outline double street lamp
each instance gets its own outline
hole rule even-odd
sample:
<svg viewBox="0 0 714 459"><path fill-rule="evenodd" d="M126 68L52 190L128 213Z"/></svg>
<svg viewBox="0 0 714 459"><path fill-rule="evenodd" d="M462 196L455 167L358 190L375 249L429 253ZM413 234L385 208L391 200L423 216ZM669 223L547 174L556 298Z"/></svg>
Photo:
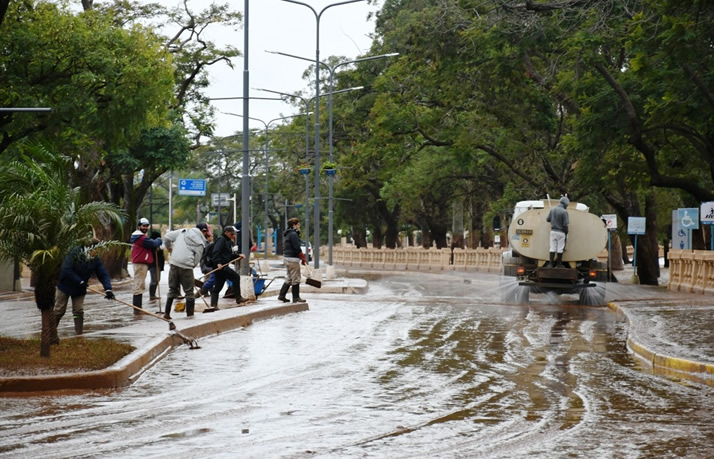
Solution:
<svg viewBox="0 0 714 459"><path fill-rule="evenodd" d="M248 119L260 122L264 125L265 133L265 187L264 210L265 214L264 219L265 244L264 257L266 260L268 257L268 239L267 235L268 227L268 204L269 182L269 149L268 134L270 125L275 122L282 120L289 119L303 115L301 114L279 117L266 122L260 119L252 117L248 117ZM243 115L227 112L222 112L222 113L238 117L243 117ZM305 116L309 116L310 113L305 113Z"/></svg>
<svg viewBox="0 0 714 459"><path fill-rule="evenodd" d="M296 94L292 94L263 88L253 88L254 90L278 94L290 98L296 98L301 100L305 106L305 111L308 115L312 112L308 112L310 104L318 99L318 96L308 99ZM306 238L309 241L309 175L305 173L305 219L304 223ZM309 134L308 119L306 116L306 165L309 161ZM332 91L328 94L322 94L332 96L332 95L362 89L364 88L361 86L343 89L338 91ZM315 197L319 199L319 169L316 169L315 176L316 188ZM316 164L319 164L318 152L319 148L319 140L316 145ZM319 232L316 232L314 246L319 245ZM316 217L319 218L319 208L315 212ZM316 127L320 123L316 121ZM318 116L316 111L315 116ZM316 225L320 224L317 221Z"/></svg>
<svg viewBox="0 0 714 459"><path fill-rule="evenodd" d="M319 144L320 135L319 118L320 77L319 73L320 57L320 20L323 13L331 7L353 3L366 0L348 0L327 5L318 12L310 4L295 0L283 0L283 1L304 6L310 9L315 16L316 24L316 30L315 87L315 119L315 174L316 178L315 183L315 196L319 198L319 190L320 154ZM320 216L320 206L316 204L314 215L314 238L315 242L313 258L315 268L319 268Z"/></svg>
<svg viewBox="0 0 714 459"><path fill-rule="evenodd" d="M380 55L364 57L339 63L333 66L323 62L319 63L329 70L329 96L328 100L329 122L329 161L333 163L333 109L332 96L335 92L333 91L334 85L334 78L336 71L339 67L356 63L397 56L400 53L389 53ZM330 174L328 178L329 188L328 213L328 264L333 265L333 184L334 176ZM269 53L294 58L311 62L311 59L287 53L276 51L265 51Z"/></svg>

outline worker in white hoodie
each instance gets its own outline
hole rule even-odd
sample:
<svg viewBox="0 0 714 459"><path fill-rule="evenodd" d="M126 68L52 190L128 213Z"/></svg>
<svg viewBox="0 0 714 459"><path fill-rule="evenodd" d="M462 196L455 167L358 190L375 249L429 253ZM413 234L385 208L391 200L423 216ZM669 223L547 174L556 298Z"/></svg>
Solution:
<svg viewBox="0 0 714 459"><path fill-rule="evenodd" d="M165 308L164 318L171 320L170 313L173 301L180 295L180 291L182 287L185 293L187 317L193 317L195 304L194 287L194 269L199 263L203 255L207 242L206 234L210 233L210 229L206 223L198 223L195 228L175 230L167 233L164 238L164 243L170 254L169 259L170 268L168 281L169 287Z"/></svg>

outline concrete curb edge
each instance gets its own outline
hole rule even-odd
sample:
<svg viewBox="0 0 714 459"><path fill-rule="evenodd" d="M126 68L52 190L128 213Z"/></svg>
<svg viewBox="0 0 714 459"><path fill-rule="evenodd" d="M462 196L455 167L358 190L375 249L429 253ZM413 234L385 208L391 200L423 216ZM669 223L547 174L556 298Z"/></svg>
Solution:
<svg viewBox="0 0 714 459"><path fill-rule="evenodd" d="M656 374L675 376L714 386L714 364L696 361L679 357L659 353L637 340L636 331L632 320L625 310L616 304L611 302L607 306L620 316L624 317L628 324L627 346L628 350L641 359L648 363Z"/></svg>
<svg viewBox="0 0 714 459"><path fill-rule="evenodd" d="M155 338L106 369L93 371L50 375L10 377L0 378L0 397L35 395L60 391L84 391L100 389L114 389L128 386L135 382L143 373L165 357L175 348L185 344L175 333L167 332L165 336ZM181 333L196 339L223 333L247 326L256 321L298 312L309 311L308 303L295 303L247 312L247 313L182 328Z"/></svg>

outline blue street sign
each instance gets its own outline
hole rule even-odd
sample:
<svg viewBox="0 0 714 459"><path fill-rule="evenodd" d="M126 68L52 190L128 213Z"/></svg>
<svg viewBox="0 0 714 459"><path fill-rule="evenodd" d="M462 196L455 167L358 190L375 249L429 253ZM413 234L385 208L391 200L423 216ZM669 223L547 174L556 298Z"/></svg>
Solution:
<svg viewBox="0 0 714 459"><path fill-rule="evenodd" d="M178 195L195 196L206 196L206 179L179 179Z"/></svg>
<svg viewBox="0 0 714 459"><path fill-rule="evenodd" d="M678 208L678 214L679 224L681 228L688 230L699 229L699 208Z"/></svg>

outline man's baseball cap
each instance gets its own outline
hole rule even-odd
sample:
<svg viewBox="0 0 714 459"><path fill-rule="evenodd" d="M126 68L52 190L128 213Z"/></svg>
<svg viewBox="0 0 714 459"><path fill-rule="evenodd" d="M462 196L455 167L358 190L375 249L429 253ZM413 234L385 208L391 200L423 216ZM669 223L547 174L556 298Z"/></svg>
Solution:
<svg viewBox="0 0 714 459"><path fill-rule="evenodd" d="M150 223L148 219L144 218L140 218L138 224L139 225L150 225Z"/></svg>
<svg viewBox="0 0 714 459"><path fill-rule="evenodd" d="M196 227L203 231L210 231L210 228L207 223L201 222L197 224Z"/></svg>
<svg viewBox="0 0 714 459"><path fill-rule="evenodd" d="M224 232L236 233L236 231L235 227L231 226L227 226L224 228Z"/></svg>

